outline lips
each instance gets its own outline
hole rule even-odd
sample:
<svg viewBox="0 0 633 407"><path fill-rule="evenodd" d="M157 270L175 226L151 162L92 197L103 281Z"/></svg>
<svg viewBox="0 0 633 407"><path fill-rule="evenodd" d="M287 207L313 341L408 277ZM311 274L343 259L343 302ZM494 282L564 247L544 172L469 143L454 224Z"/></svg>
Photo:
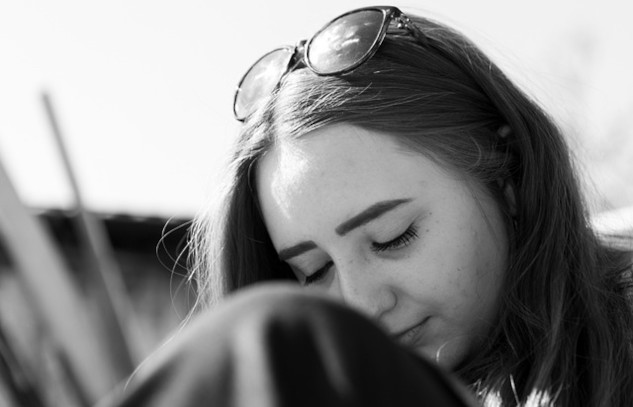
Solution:
<svg viewBox="0 0 633 407"><path fill-rule="evenodd" d="M398 332L394 334L394 338L399 342L407 346L412 346L419 345L423 337L424 332L424 328L430 317L426 317L421 321L409 327L402 331Z"/></svg>

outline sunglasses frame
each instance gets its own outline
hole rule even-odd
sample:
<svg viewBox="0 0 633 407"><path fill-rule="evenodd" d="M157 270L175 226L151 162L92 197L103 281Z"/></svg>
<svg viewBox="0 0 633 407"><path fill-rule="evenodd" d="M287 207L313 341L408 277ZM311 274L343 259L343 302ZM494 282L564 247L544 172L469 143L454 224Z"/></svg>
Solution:
<svg viewBox="0 0 633 407"><path fill-rule="evenodd" d="M391 22L399 18L403 18L404 14L396 7L390 6L377 6L361 8L349 11L333 19L316 32L309 40L305 46L305 54L304 59L307 66L316 74L322 76L328 76L348 73L360 66L372 57L378 49L384 40L388 29ZM316 38L336 21L350 15L366 11L380 11L382 15L381 27L375 38L373 43L363 57L358 60L350 66L339 70L328 72L322 72L314 68L310 60L310 48L313 41ZM405 21L400 21L399 24L404 24L408 23L408 19Z"/></svg>
<svg viewBox="0 0 633 407"><path fill-rule="evenodd" d="M243 122L254 110L253 109L244 115L239 115L237 111L238 100L244 81L260 62L275 52L288 51L288 57L285 67L281 72L273 90L277 88L285 75L294 70L305 66L319 76L343 75L351 72L372 58L383 42L390 26L393 21L397 21L397 27L407 29L419 42L426 43L426 38L401 10L393 6L374 6L355 9L340 15L330 21L326 24L307 40L300 41L294 46L286 46L273 49L255 61L242 77L237 87L234 97L233 109L236 120ZM360 58L348 66L338 70L325 72L317 70L310 61L310 48L313 40L326 30L336 21L349 15L365 11L378 11L382 13L381 27L368 51Z"/></svg>

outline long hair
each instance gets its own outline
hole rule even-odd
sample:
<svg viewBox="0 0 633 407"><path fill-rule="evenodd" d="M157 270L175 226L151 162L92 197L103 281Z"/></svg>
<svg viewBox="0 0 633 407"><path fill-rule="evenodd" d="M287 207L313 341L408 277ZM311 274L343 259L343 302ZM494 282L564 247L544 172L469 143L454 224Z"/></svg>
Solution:
<svg viewBox="0 0 633 407"><path fill-rule="evenodd" d="M320 77L303 68L287 74L266 104L245 121L237 142L218 208L197 220L194 232L192 275L197 281L203 308L236 289L264 280L294 279L287 265L279 261L259 213L254 175L258 160L281 139L298 137L328 124L344 122L388 134L403 145L463 172L487 187L504 214L512 244L503 286L498 321L485 348L458 367L457 372L484 400L496 399L504 405L522 405L532 400L541 405L582 406L633 405L633 358L631 350L633 319L627 297L631 254L601 242L592 230L566 142L551 118L512 82L480 50L460 34L440 24L421 18L412 18L427 39L422 45L401 29L391 30L375 57L351 73L341 76ZM510 187L516 202L511 209L503 190ZM511 129L510 134L498 130L505 127Z"/></svg>

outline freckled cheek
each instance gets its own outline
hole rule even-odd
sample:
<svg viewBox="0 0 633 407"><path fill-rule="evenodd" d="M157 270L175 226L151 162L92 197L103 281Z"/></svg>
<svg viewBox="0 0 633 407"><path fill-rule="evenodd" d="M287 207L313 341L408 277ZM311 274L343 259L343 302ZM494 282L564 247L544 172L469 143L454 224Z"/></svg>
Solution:
<svg viewBox="0 0 633 407"><path fill-rule="evenodd" d="M463 267L459 267L454 270L444 290L444 296L443 300L447 306L455 312L458 316L468 312L478 305L479 301L473 291L473 285L476 284L468 273L465 273Z"/></svg>
<svg viewBox="0 0 633 407"><path fill-rule="evenodd" d="M455 275L459 277L454 283L461 297L464 298L471 296L470 290L472 282L469 278L465 278L464 275L465 274L463 268L458 267L456 271Z"/></svg>
<svg viewBox="0 0 633 407"><path fill-rule="evenodd" d="M425 302L438 304L445 301L448 296L454 296L461 283L459 277L449 271L452 266L440 250L425 250L423 255L412 255L402 275L401 284L405 290L414 291L417 298Z"/></svg>
<svg viewBox="0 0 633 407"><path fill-rule="evenodd" d="M487 298L489 302L498 296L500 288L505 272L507 265L507 250L504 246L492 243L490 235L487 237L490 243L486 244L479 248L477 255L480 259L475 270L476 285L479 296Z"/></svg>
<svg viewBox="0 0 633 407"><path fill-rule="evenodd" d="M469 307L476 306L480 299L480 289L483 288L482 281L473 252L467 245L455 246L454 252L449 255L443 268L441 278L445 283L444 291L447 301L455 308Z"/></svg>

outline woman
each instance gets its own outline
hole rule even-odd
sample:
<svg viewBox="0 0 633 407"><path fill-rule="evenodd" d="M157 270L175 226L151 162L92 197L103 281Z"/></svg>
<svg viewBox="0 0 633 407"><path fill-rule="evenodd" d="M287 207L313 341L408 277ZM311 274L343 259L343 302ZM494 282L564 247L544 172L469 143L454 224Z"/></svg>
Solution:
<svg viewBox="0 0 633 407"><path fill-rule="evenodd" d="M382 333L370 334L372 344L387 339L380 349L404 349L424 361L430 360L465 383L485 403L576 406L633 405L631 334L633 322L627 296L631 266L631 253L599 239L588 224L587 213L564 139L548 115L523 93L471 42L447 27L423 18L408 18L394 7L376 7L351 11L329 23L308 42L274 51L257 61L241 82L235 101L235 114L243 123L220 209L197 223L194 272L201 295L200 310L243 287L270 280L291 280L313 287L307 297L323 292L365 315ZM255 303L261 307L275 295ZM395 372L411 372L400 365ZM228 326L230 322L205 324Z"/></svg>

